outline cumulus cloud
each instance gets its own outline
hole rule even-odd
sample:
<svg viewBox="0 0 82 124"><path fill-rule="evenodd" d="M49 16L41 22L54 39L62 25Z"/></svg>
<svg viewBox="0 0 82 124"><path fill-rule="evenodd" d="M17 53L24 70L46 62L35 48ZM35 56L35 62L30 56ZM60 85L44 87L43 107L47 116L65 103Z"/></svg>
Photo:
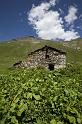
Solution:
<svg viewBox="0 0 82 124"><path fill-rule="evenodd" d="M60 7L59 10L60 14L64 14L64 12Z"/></svg>
<svg viewBox="0 0 82 124"><path fill-rule="evenodd" d="M53 7L56 3L56 0L50 0L50 1L49 5L50 3Z"/></svg>
<svg viewBox="0 0 82 124"><path fill-rule="evenodd" d="M79 17L79 18L82 22L82 13Z"/></svg>
<svg viewBox="0 0 82 124"><path fill-rule="evenodd" d="M78 16L77 18L77 8L73 6L70 6L69 8L68 15L64 17L66 18L64 18L67 23L69 24L73 24L74 21L77 20Z"/></svg>
<svg viewBox="0 0 82 124"><path fill-rule="evenodd" d="M30 24L33 25L34 30L35 29L38 36L39 37L43 39L54 40L58 40L62 39L63 40L68 41L72 39L75 39L79 37L78 32L74 32L76 31L73 29L66 31L65 31L64 27L64 23L62 17L60 17L60 15L58 11L51 10L52 5L53 6L55 7L56 3L56 0L50 0L50 2L41 3L40 5L36 6L33 5L33 6L29 13L28 14L28 19Z"/></svg>

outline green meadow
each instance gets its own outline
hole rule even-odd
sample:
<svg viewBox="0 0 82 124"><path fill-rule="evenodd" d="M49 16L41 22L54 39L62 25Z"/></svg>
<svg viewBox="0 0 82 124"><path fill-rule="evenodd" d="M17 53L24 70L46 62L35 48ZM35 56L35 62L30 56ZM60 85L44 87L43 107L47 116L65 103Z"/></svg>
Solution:
<svg viewBox="0 0 82 124"><path fill-rule="evenodd" d="M19 39L16 40L14 39L11 41L0 43L0 124L82 124L82 39L79 39L68 42L56 42L46 41L38 39L36 39L32 37L27 37ZM20 60L26 60L28 56L29 53L35 50L44 46L48 45L50 46L66 52L67 60L67 64L66 68L50 71L49 70L42 67L32 68L31 69L13 68L12 67L14 63Z"/></svg>

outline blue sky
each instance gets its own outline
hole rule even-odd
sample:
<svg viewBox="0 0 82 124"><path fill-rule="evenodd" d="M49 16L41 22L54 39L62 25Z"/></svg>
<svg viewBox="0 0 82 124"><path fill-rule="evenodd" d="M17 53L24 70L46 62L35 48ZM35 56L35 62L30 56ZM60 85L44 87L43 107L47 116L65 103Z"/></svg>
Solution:
<svg viewBox="0 0 82 124"><path fill-rule="evenodd" d="M61 40L59 39L65 40L69 40L81 37L82 39L82 0L0 0L0 41L3 41L17 38L25 36L34 36L39 37L43 39L56 40Z"/></svg>

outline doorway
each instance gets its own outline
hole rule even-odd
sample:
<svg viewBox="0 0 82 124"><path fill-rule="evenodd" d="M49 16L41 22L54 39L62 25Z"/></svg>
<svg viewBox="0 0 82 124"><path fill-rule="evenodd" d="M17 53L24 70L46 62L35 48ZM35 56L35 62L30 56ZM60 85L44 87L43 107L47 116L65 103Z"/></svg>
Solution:
<svg viewBox="0 0 82 124"><path fill-rule="evenodd" d="M49 64L48 66L49 70L54 70L54 64Z"/></svg>

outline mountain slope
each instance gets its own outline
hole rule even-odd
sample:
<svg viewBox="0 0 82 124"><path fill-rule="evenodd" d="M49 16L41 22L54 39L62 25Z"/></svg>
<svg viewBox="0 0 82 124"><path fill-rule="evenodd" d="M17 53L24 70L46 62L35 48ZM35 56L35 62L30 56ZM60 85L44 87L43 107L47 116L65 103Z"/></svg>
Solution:
<svg viewBox="0 0 82 124"><path fill-rule="evenodd" d="M35 38L30 36L31 37L26 37L19 39L14 39L10 41L6 42L4 42L0 43L0 71L1 73L5 71L9 68L16 62L20 60L23 60L27 58L28 53L30 53L30 52L42 47L45 45L50 45L48 46L54 47L61 50L66 52L67 54L67 62L70 63L78 64L82 64L82 39L78 39L68 42L54 42L38 39Z"/></svg>

